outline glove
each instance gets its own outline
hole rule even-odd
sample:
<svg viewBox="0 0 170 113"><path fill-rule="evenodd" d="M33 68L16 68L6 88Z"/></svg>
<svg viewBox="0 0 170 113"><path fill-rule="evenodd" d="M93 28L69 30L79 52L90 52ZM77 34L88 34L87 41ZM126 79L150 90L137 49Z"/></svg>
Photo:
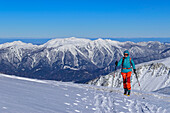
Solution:
<svg viewBox="0 0 170 113"><path fill-rule="evenodd" d="M136 69L134 69L134 73L137 74Z"/></svg>
<svg viewBox="0 0 170 113"><path fill-rule="evenodd" d="M115 63L116 67L118 65L118 61L116 61Z"/></svg>

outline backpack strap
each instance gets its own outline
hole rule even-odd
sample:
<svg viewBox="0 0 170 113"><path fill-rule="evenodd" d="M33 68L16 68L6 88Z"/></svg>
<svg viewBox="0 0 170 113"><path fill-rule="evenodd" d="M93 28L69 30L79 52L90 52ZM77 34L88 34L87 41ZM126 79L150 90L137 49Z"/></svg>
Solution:
<svg viewBox="0 0 170 113"><path fill-rule="evenodd" d="M122 64L122 68L123 70L123 66L125 57L123 57Z"/></svg>

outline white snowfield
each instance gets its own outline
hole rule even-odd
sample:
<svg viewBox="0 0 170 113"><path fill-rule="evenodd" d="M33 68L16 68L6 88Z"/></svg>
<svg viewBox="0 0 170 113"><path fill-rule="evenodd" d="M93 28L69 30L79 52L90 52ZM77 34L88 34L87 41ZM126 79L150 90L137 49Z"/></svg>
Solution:
<svg viewBox="0 0 170 113"><path fill-rule="evenodd" d="M117 88L100 87L83 84L66 83L54 81L38 80L19 77L8 75L0 74L0 113L170 113L170 96L157 93L146 92L142 92L133 90L130 97L123 95L123 89Z"/></svg>
<svg viewBox="0 0 170 113"><path fill-rule="evenodd" d="M136 65L137 73L139 81L141 86L141 90L146 91L155 91L159 90L159 93L161 89L163 89L165 90L161 93L165 93L170 95L170 90L168 90L170 87L170 57L164 59L151 61L149 62L143 63ZM121 73L121 71L120 69L115 72L115 73L113 72L105 76L102 76L93 80L89 81L88 84L99 86L117 87L122 87L123 85L123 81ZM132 90L133 89L140 90L140 88L137 81L135 74L133 72L131 79ZM166 93L165 91L166 89Z"/></svg>
<svg viewBox="0 0 170 113"><path fill-rule="evenodd" d="M170 67L170 57L169 57L162 59L158 60L154 60L149 62L142 63L137 65L137 67L144 65L145 65L153 63L161 63L168 67L169 69Z"/></svg>

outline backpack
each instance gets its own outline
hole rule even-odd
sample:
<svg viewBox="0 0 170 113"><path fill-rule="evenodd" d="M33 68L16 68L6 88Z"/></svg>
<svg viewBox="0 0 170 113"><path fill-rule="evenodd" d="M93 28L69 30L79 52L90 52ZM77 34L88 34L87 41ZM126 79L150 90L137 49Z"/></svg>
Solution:
<svg viewBox="0 0 170 113"><path fill-rule="evenodd" d="M128 68L123 68L124 61L125 57L123 57L122 64L122 69L130 69L132 67ZM130 59L130 63L132 66L131 60L131 56Z"/></svg>

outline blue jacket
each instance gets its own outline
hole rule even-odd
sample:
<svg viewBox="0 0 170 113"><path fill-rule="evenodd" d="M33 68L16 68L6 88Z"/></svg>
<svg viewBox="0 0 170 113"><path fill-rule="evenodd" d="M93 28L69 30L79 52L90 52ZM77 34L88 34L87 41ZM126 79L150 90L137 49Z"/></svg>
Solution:
<svg viewBox="0 0 170 113"><path fill-rule="evenodd" d="M132 66L134 70L135 68L135 64L132 58L131 57L131 61L130 62L129 52L127 50L123 52L125 53L123 54L128 53L128 56L126 57L124 57L124 62L122 66L123 66L123 67L121 71L122 72L126 73L132 71L132 67L131 69ZM122 57L119 61L117 66L120 66L122 64L123 60L123 59ZM129 69L123 69L124 68L131 68Z"/></svg>

